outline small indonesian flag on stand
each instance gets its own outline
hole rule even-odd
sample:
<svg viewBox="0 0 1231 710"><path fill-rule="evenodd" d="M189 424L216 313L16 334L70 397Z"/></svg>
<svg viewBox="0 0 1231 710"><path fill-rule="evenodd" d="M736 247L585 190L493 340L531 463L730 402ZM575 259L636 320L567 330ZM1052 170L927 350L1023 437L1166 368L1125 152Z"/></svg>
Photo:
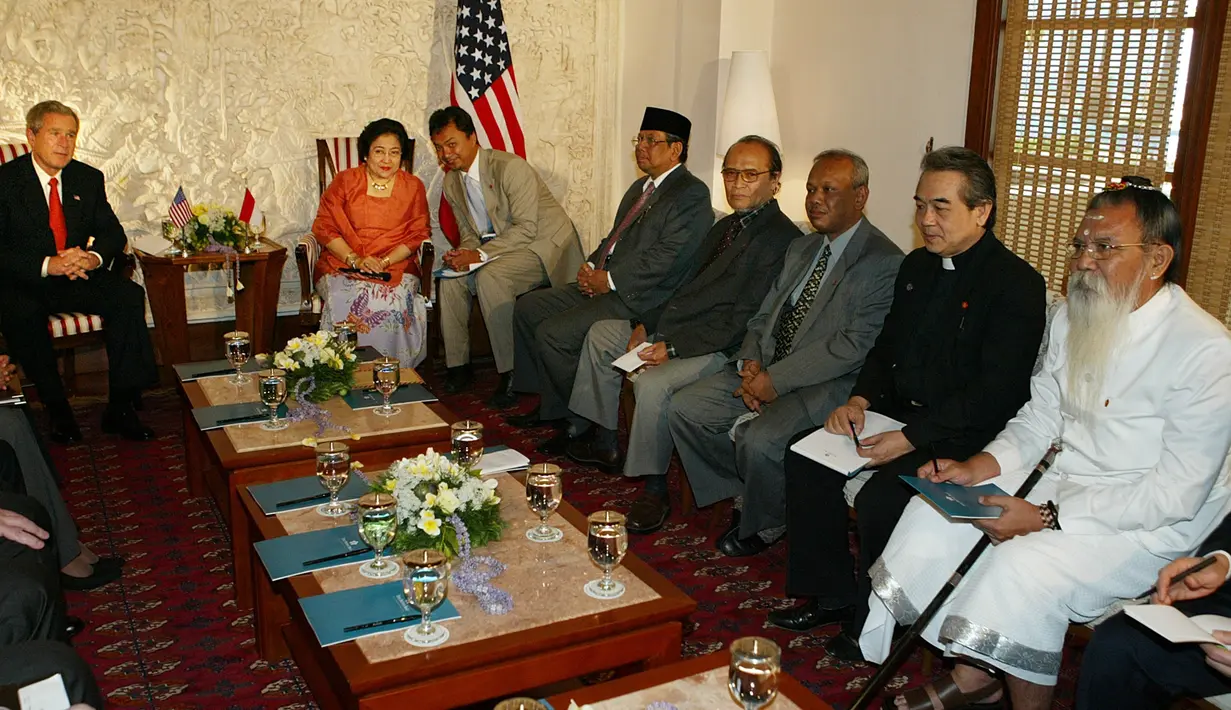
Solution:
<svg viewBox="0 0 1231 710"><path fill-rule="evenodd" d="M238 217L240 221L247 223L256 232L263 232L263 224L264 218L263 214L257 206L255 199L250 190L246 188L241 207Z"/></svg>
<svg viewBox="0 0 1231 710"><path fill-rule="evenodd" d="M178 227L182 229L191 221L193 217L192 208L185 195L181 185L177 191L169 210L168 214L171 221Z"/></svg>

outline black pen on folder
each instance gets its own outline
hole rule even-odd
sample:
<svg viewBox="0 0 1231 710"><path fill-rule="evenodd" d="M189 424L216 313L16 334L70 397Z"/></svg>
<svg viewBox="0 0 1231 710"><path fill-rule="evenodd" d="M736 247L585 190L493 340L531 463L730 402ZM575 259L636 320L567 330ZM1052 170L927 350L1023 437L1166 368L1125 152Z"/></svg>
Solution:
<svg viewBox="0 0 1231 710"><path fill-rule="evenodd" d="M418 620L422 616L418 613L417 613L394 618L346 627L344 627L343 632L348 633L356 631L380 627L410 621Z"/></svg>
<svg viewBox="0 0 1231 710"><path fill-rule="evenodd" d="M863 447L856 432L854 421L848 423L849 424L853 439L855 444L857 448L863 448Z"/></svg>
<svg viewBox="0 0 1231 710"><path fill-rule="evenodd" d="M279 502L274 505L278 508L296 504L319 500L323 500L329 497L329 493L318 494Z"/></svg>
<svg viewBox="0 0 1231 710"><path fill-rule="evenodd" d="M1199 562L1175 575L1170 581L1168 585L1172 586L1182 581L1189 576L1210 566L1217 560L1218 555L1214 554L1210 554ZM1157 586L1153 586L1142 597L1148 597L1154 595L1157 591Z"/></svg>
<svg viewBox="0 0 1231 710"><path fill-rule="evenodd" d="M320 563L343 559L359 555L365 554L372 551L372 547L367 546L350 551L306 561L303 564L305 567Z"/></svg>

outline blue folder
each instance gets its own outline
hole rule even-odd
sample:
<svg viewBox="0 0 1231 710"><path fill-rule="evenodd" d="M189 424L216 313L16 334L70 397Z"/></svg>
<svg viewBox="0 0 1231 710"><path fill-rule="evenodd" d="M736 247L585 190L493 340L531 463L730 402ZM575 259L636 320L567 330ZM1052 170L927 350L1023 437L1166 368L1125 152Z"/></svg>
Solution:
<svg viewBox="0 0 1231 710"><path fill-rule="evenodd" d="M318 530L269 539L255 543L254 547L273 581L322 569L361 563L374 558L374 553L370 550L356 555L305 565L307 561L368 548L367 544L360 538L357 524Z"/></svg>
<svg viewBox="0 0 1231 710"><path fill-rule="evenodd" d="M175 364L173 367L182 382L187 382L202 378L231 375L235 375L235 370L226 359ZM244 373L253 373L263 368L257 358L252 358L240 368Z"/></svg>
<svg viewBox="0 0 1231 710"><path fill-rule="evenodd" d="M266 515L272 515L321 505L328 501L328 495L315 475L269 483L249 486L249 492ZM370 484L361 477L352 473L351 478L339 492L339 500L356 500L370 490ZM321 495L317 499L284 505L278 504L315 495Z"/></svg>
<svg viewBox="0 0 1231 710"><path fill-rule="evenodd" d="M409 403L428 402L439 401L436 397L421 384L416 383L401 386L393 392L390 398L390 405L397 405ZM374 408L382 405L384 400L380 393L372 389L352 389L342 399L354 410Z"/></svg>
<svg viewBox="0 0 1231 710"><path fill-rule="evenodd" d="M401 580L378 585L361 587L300 599L299 602L319 642L325 647L375 634L403 630L418 623L418 612L408 605L404 595ZM446 600L431 613L432 623L460 618L460 615L450 600ZM342 630L347 627L401 617L413 615L414 619L378 627L349 632Z"/></svg>
<svg viewBox="0 0 1231 710"><path fill-rule="evenodd" d="M967 487L952 483L934 483L916 476L904 475L899 477L918 491L925 498L950 518L962 520L998 519L1003 511L998 507L978 504L978 499L982 496L1003 496L1008 494L994 484Z"/></svg>
<svg viewBox="0 0 1231 710"><path fill-rule="evenodd" d="M218 405L196 408L192 410L193 417L202 432L229 426L251 423L256 423L268 420L268 408L260 402L244 402L240 403ZM279 419L285 418L289 411L286 405L282 403L277 410L277 415Z"/></svg>

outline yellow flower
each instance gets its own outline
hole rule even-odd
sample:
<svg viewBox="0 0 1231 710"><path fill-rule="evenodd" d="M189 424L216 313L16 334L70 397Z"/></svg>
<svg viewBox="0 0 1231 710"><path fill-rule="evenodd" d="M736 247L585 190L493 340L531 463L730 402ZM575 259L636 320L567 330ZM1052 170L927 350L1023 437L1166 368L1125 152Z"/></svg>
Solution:
<svg viewBox="0 0 1231 710"><path fill-rule="evenodd" d="M418 526L421 529L430 536L435 537L440 535L441 523L433 517L434 518L428 518L426 513L425 513Z"/></svg>
<svg viewBox="0 0 1231 710"><path fill-rule="evenodd" d="M461 505L461 501L453 491L446 489L442 489L437 498L440 506L445 515L450 515L456 511Z"/></svg>
<svg viewBox="0 0 1231 710"><path fill-rule="evenodd" d="M350 469L361 469L365 467L360 461L356 460L352 460L350 463Z"/></svg>
<svg viewBox="0 0 1231 710"><path fill-rule="evenodd" d="M359 433L353 432L349 435L351 439L357 441L361 439L361 435Z"/></svg>
<svg viewBox="0 0 1231 710"><path fill-rule="evenodd" d="M424 505L429 508L436 507L438 498L436 494L428 492L424 499ZM429 510L424 513L424 515L430 514L435 515L432 511Z"/></svg>
<svg viewBox="0 0 1231 710"><path fill-rule="evenodd" d="M317 444L317 439L314 437L306 437L301 442L304 446L313 447Z"/></svg>
<svg viewBox="0 0 1231 710"><path fill-rule="evenodd" d="M397 483L396 479L391 478L385 483L385 488L389 493L393 493L396 489Z"/></svg>

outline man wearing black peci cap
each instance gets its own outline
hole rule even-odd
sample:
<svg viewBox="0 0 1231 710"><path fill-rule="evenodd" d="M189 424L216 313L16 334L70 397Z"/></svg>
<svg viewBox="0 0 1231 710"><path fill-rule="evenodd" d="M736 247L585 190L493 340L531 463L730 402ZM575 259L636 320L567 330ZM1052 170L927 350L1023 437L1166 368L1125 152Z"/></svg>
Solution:
<svg viewBox="0 0 1231 710"><path fill-rule="evenodd" d="M648 176L633 182L620 203L612 230L579 269L575 283L529 293L518 300L514 312L515 349L513 386L517 392L538 392L541 396L539 406L528 414L509 417L510 424L527 427L568 418L562 432L539 448L542 453L562 453L569 442L587 433L591 423L570 413L568 403L585 337L594 322L613 319L635 320L662 305L699 268L696 252L713 221L707 186L685 168L691 122L679 113L648 106L638 134L633 140L638 168Z"/></svg>

